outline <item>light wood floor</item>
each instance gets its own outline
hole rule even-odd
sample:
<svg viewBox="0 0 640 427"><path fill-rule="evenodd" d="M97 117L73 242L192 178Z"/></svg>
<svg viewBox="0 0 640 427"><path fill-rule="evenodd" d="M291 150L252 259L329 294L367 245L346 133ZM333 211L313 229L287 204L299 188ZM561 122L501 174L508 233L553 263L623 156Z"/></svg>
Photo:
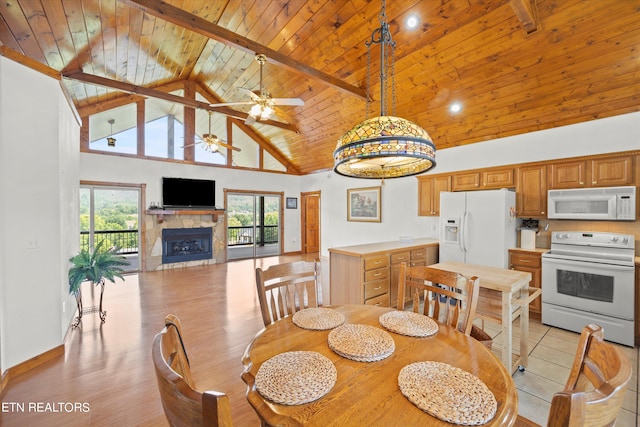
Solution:
<svg viewBox="0 0 640 427"><path fill-rule="evenodd" d="M0 412L0 426L167 426L159 399L150 354L152 338L161 329L165 315L172 312L180 317L184 330L184 337L197 387L201 390L213 389L225 392L231 397L233 422L238 426L259 426L259 421L245 399L245 385L240 378L242 367L240 360L246 345L263 326L255 290L255 268L298 259L299 255L229 262L219 265L128 275L124 283L108 284L105 294L106 322L101 325L96 314L86 315L81 327L70 332L67 339L65 355L11 380L2 397L3 406ZM552 394L562 388L568 374L577 344L577 334L547 327L535 321L531 323L530 360L528 370L514 375L518 391L520 412L541 424L545 423ZM624 348L634 364L634 376L618 426L636 426L638 398L637 376L638 349ZM485 327L494 337L494 352L499 355L502 338L498 329L486 323ZM80 410L72 411L74 404L79 404ZM313 254L302 258L313 259L318 256Z"/></svg>

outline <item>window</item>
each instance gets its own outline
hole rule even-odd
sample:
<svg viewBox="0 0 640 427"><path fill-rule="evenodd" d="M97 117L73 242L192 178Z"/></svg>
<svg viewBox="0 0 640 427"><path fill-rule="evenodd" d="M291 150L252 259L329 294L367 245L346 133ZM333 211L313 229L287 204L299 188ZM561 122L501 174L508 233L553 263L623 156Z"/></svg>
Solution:
<svg viewBox="0 0 640 427"><path fill-rule="evenodd" d="M103 112L90 116L89 121L89 149L107 151L116 153L137 154L137 109L135 103ZM115 146L111 147L107 144L107 137L115 138Z"/></svg>
<svg viewBox="0 0 640 427"><path fill-rule="evenodd" d="M181 105L161 100L149 98L145 102L145 155L155 157L184 160L184 129L183 125L184 117L184 109Z"/></svg>

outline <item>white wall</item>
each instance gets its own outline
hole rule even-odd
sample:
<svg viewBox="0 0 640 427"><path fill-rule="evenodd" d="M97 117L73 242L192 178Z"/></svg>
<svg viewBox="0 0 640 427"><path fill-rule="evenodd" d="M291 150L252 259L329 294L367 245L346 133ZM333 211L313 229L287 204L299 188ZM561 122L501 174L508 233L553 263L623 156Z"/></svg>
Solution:
<svg viewBox="0 0 640 427"><path fill-rule="evenodd" d="M300 197L300 177L276 173L258 172L250 172L241 170L204 166L197 166L184 164L87 153L81 153L80 158L80 180L136 184L147 183L146 200L147 206L152 202L161 202L161 180L162 176L205 179L212 179L216 181L216 205L222 207L224 204L224 189L279 192L284 192L284 197ZM300 209L284 209L284 252L294 252L300 250Z"/></svg>
<svg viewBox="0 0 640 427"><path fill-rule="evenodd" d="M2 371L62 344L67 322L72 315L62 313L62 301L67 300L67 261L77 239L78 228L73 229L72 224L77 222L77 201L70 200L69 195L77 192L77 152L79 128L65 103L58 81L0 57L0 199L2 213L0 219L1 251L1 317Z"/></svg>
<svg viewBox="0 0 640 427"><path fill-rule="evenodd" d="M436 151L437 166L430 173L439 173L470 169L602 153L640 149L640 113L629 114L516 136ZM398 240L400 236L428 237L437 238L438 217L417 217L417 202L418 194L416 177L408 177L385 180L382 190L382 223L347 222L347 189L382 185L380 180L346 178L331 171L308 175L301 178L302 191L321 191L321 244L323 256L328 256L328 248L390 240Z"/></svg>

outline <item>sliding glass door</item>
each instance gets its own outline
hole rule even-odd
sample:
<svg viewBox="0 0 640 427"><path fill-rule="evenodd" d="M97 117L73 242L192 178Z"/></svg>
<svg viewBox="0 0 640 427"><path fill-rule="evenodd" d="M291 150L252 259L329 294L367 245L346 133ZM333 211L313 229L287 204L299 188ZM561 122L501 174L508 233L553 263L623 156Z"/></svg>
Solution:
<svg viewBox="0 0 640 427"><path fill-rule="evenodd" d="M281 215L282 193L265 193L235 192L231 190L225 193L225 203L227 214L227 259L241 259L280 255L282 250L281 233Z"/></svg>
<svg viewBox="0 0 640 427"><path fill-rule="evenodd" d="M92 248L102 240L106 248L117 246L120 254L126 257L130 264L125 271L138 271L140 267L140 235L139 231L140 217L140 206L141 192L139 188L115 187L96 185L80 185L80 249Z"/></svg>

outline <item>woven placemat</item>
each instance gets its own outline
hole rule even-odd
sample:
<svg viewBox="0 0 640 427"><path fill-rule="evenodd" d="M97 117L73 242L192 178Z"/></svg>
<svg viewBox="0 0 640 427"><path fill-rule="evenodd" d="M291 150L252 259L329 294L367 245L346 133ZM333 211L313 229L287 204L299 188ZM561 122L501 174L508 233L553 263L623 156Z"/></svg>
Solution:
<svg viewBox="0 0 640 427"><path fill-rule="evenodd" d="M497 409L497 403L493 394L479 378L466 371L442 362L426 361L413 363L404 367L400 372L398 379L399 388L404 396L422 410L439 419L452 423L463 425L478 425L486 423L494 417Z"/></svg>
<svg viewBox="0 0 640 427"><path fill-rule="evenodd" d="M382 314L379 318L380 325L390 331L403 335L418 337L424 337L434 335L438 330L438 324L434 320L427 316L421 314L408 311L393 311Z"/></svg>
<svg viewBox="0 0 640 427"><path fill-rule="evenodd" d="M345 318L343 314L333 309L327 308L307 308L293 314L292 320L294 324L301 328L313 330L326 330L334 328L343 324L345 320Z"/></svg>
<svg viewBox="0 0 640 427"><path fill-rule="evenodd" d="M329 347L335 352L341 356L350 359L363 362L372 362L384 359L392 354L395 349L395 343L390 334L383 330L374 326L359 324L345 324L334 329L329 333L328 340Z"/></svg>
<svg viewBox="0 0 640 427"><path fill-rule="evenodd" d="M255 378L256 389L262 396L276 403L288 405L297 405L307 403L318 399L330 391L337 379L337 370L331 361L325 356L319 353L310 351L294 351L279 354L265 361L259 368Z"/></svg>

